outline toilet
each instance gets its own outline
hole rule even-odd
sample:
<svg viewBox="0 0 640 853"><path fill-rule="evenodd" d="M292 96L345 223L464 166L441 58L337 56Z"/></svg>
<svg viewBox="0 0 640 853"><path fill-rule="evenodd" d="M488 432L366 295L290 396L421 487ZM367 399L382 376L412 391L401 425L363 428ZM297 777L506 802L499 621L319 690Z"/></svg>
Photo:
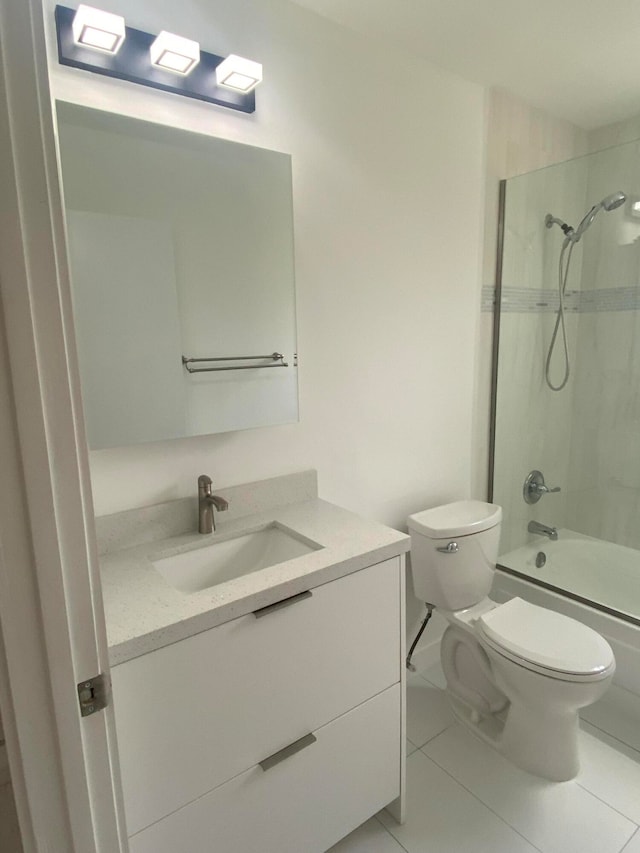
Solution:
<svg viewBox="0 0 640 853"><path fill-rule="evenodd" d="M416 597L436 608L448 622L441 644L441 660L453 709L457 718L519 767L549 780L564 781L574 778L579 771L578 712L603 696L615 673L615 658L609 643L592 629L571 618L515 598L501 605L489 598L498 553L502 512L498 505L468 499L431 509L409 516L408 523L411 540L411 568Z"/></svg>

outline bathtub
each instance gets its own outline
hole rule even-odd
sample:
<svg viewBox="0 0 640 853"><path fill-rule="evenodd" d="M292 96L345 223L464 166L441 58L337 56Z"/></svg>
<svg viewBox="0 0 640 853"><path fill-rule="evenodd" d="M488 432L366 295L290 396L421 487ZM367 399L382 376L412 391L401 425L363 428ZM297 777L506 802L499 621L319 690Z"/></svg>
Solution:
<svg viewBox="0 0 640 853"><path fill-rule="evenodd" d="M572 617L590 626L606 637L612 646L617 660L616 683L640 695L640 551L589 537L566 529L560 529L555 543L543 537L499 557L492 598L501 602L516 596ZM545 565L536 568L536 557L542 552L545 556Z"/></svg>

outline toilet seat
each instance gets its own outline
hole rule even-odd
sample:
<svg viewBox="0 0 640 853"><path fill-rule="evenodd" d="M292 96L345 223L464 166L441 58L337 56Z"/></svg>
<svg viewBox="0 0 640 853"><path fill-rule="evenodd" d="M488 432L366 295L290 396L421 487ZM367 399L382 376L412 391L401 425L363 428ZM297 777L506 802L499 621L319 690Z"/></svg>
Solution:
<svg viewBox="0 0 640 853"><path fill-rule="evenodd" d="M476 626L481 638L500 654L527 668L554 678L573 681L596 680L607 676L615 663L613 652L608 642L594 630L567 616L533 605L517 597L479 617Z"/></svg>

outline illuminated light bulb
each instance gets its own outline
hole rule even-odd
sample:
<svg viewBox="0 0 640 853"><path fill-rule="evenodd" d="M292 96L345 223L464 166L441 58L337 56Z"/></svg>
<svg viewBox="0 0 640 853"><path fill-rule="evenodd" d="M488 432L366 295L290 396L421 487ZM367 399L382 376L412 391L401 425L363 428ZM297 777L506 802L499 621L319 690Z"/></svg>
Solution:
<svg viewBox="0 0 640 853"><path fill-rule="evenodd" d="M72 26L73 37L76 44L112 54L117 53L125 38L125 22L124 17L81 4L75 14Z"/></svg>
<svg viewBox="0 0 640 853"><path fill-rule="evenodd" d="M150 53L152 64L159 68L184 75L189 74L200 60L200 48L198 42L164 31L157 36L150 48Z"/></svg>
<svg viewBox="0 0 640 853"><path fill-rule="evenodd" d="M216 78L219 85L244 93L249 92L262 81L262 64L234 55L230 55L216 67Z"/></svg>

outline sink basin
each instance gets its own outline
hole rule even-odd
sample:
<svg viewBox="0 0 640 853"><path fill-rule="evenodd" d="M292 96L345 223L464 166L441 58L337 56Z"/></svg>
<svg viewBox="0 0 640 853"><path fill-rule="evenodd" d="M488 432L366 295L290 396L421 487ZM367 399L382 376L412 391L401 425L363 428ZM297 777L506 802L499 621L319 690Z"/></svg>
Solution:
<svg viewBox="0 0 640 853"><path fill-rule="evenodd" d="M194 593L224 582L304 555L320 549L320 545L276 524L264 528L189 551L152 560L153 566L171 586L185 593Z"/></svg>

